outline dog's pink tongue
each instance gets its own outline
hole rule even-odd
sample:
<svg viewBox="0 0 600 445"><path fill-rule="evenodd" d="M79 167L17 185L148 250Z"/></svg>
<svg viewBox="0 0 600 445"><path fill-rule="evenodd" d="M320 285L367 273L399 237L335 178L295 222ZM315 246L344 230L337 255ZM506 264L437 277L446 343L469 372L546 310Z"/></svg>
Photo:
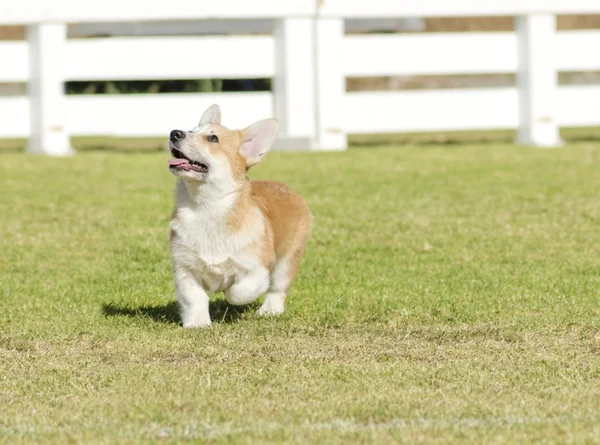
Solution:
<svg viewBox="0 0 600 445"><path fill-rule="evenodd" d="M179 158L171 158L173 159L169 159L168 163L170 166L179 167L185 170L190 170L191 167L188 160Z"/></svg>

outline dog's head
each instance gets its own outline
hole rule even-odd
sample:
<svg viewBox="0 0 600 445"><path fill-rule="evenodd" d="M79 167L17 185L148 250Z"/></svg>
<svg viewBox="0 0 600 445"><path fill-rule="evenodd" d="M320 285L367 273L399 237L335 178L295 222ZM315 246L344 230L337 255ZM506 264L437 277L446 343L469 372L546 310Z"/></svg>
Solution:
<svg viewBox="0 0 600 445"><path fill-rule="evenodd" d="M204 112L197 127L190 131L180 130L173 130L170 134L169 148L173 157L169 161L169 169L174 175L186 180L203 183L244 180L248 169L262 160L270 148L277 133L278 127L277 121L273 119L262 120L242 130L230 130L220 124L221 118L221 113L218 105L212 105Z"/></svg>

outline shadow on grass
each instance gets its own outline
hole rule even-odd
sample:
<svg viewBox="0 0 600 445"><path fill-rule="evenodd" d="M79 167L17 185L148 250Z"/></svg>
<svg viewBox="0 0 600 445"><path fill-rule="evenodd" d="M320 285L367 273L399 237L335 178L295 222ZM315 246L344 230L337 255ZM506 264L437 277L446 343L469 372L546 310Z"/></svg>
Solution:
<svg viewBox="0 0 600 445"><path fill-rule="evenodd" d="M167 323L180 324L180 319L178 309L176 302L170 302L163 305L145 305L134 307L112 303L105 303L102 307L102 311L105 317L109 317L122 316L134 318L148 318L156 322ZM233 306L223 299L209 302L209 312L213 323L233 323L237 321L245 311L253 307L253 305L241 306Z"/></svg>

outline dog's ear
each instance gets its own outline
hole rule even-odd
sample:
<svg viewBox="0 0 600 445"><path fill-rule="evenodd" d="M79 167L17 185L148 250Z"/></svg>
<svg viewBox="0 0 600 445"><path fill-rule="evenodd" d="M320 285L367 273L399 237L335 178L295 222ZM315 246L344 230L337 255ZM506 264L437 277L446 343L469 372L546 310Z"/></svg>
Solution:
<svg viewBox="0 0 600 445"><path fill-rule="evenodd" d="M215 104L213 104L204 112L200 120L199 125L200 126L211 124L220 124L221 120L221 112L219 106Z"/></svg>
<svg viewBox="0 0 600 445"><path fill-rule="evenodd" d="M267 119L259 121L243 130L242 129L243 141L240 148L240 153L246 161L247 169L261 161L271 147L277 133L279 125L275 119Z"/></svg>

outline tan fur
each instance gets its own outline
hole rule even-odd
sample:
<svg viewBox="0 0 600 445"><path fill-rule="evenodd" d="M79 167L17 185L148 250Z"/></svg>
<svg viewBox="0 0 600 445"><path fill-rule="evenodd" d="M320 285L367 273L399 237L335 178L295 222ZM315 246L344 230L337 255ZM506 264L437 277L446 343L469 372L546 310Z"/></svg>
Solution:
<svg viewBox="0 0 600 445"><path fill-rule="evenodd" d="M252 195L256 203L266 217L273 231L274 243L274 253L277 258L290 258L304 246L311 227L311 217L304 199L283 184L273 181L252 181Z"/></svg>

